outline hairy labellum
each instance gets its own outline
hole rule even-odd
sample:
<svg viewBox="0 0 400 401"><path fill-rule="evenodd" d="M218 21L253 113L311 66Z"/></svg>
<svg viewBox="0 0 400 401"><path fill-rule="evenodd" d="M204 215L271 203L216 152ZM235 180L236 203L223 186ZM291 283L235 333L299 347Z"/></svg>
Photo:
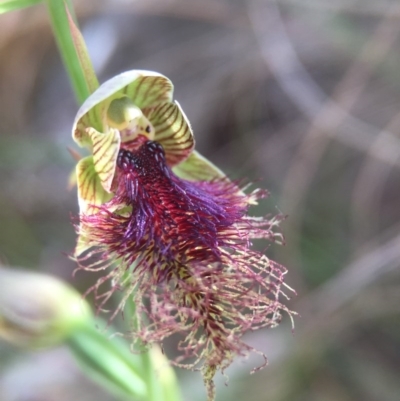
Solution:
<svg viewBox="0 0 400 401"><path fill-rule="evenodd" d="M136 322L132 329L134 335L146 343L159 342L174 334L182 336L179 345L181 355L174 361L178 364L185 362L187 367L194 367L203 364L203 374L208 387L209 399L213 398L212 377L216 369L223 369L229 365L235 355L244 355L252 348L242 342L241 337L246 331L278 324L282 310L288 312L278 299L283 293L285 269L258 252L250 249L252 238L279 239L280 235L272 232L280 218L254 218L247 216L248 205L266 194L258 190L247 196L240 191L237 185L226 179L193 182L178 178L167 165L163 148L158 142L147 141L135 151L120 150L117 162L117 173L114 184L115 196L107 203L99 207L96 213L82 216L80 230L92 247L90 251L77 257L81 267L90 270L111 269L92 289L102 305L115 290L124 287L125 295L120 308L129 297L133 297L137 310ZM109 279L113 283L110 291L100 294L101 285Z"/></svg>
<svg viewBox="0 0 400 401"><path fill-rule="evenodd" d="M241 218L244 211L240 204L242 200L234 194L237 190L236 186L225 187L226 193L224 198L207 191L207 184L198 185L178 179L166 165L163 148L158 143L149 141L141 147L136 154L121 149L118 159L118 164L122 178L119 183L116 200L132 207L132 212L124 222L125 226L118 241L125 245L146 249L152 248L152 264L145 267L152 270L157 269L156 276L159 280L169 276L192 261L205 265L221 261L220 247L225 245L228 241L239 241L237 230L232 230L232 225ZM227 202L226 195L231 196L231 202Z"/></svg>

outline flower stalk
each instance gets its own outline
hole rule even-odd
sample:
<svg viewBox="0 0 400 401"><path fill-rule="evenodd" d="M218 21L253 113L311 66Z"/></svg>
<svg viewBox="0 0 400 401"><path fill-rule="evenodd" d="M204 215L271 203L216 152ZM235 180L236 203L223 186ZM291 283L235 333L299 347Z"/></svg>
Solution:
<svg viewBox="0 0 400 401"><path fill-rule="evenodd" d="M76 25L73 7L70 0L45 0L53 31L59 51L70 80L76 98L79 104L83 103L86 98L98 87L98 81L88 54L85 43L79 30Z"/></svg>

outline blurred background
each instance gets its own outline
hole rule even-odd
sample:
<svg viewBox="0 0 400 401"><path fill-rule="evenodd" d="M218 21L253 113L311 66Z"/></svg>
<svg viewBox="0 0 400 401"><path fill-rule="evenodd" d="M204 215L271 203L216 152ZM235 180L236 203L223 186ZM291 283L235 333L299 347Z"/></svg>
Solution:
<svg viewBox="0 0 400 401"><path fill-rule="evenodd" d="M280 401L398 401L400 396L400 3L396 0L299 0L89 0L75 3L78 19L101 82L126 69L148 69L162 72L175 83L175 94L193 125L198 150L233 177L247 177L270 190L272 196L253 213L283 213L289 215L282 225L286 246L272 245L266 253L289 268L287 281L298 293L287 305L299 313L293 334L288 316L279 328L248 334L247 342L269 355L269 367L251 376L248 372L263 361L255 355L228 368L229 386L223 376L217 378L217 400ZM66 187L74 162L66 148L75 146L69 133L77 107L51 33L45 6L40 6L0 16L0 261L4 264L39 270L61 277L83 292L95 278L81 273L72 278L74 265L68 258L76 240L70 218L77 213L76 193ZM107 401L115 399L83 376L66 349L60 348L39 352L25 352L0 342L0 401L60 401L73 399ZM178 371L185 401L205 400L205 394L199 373Z"/></svg>

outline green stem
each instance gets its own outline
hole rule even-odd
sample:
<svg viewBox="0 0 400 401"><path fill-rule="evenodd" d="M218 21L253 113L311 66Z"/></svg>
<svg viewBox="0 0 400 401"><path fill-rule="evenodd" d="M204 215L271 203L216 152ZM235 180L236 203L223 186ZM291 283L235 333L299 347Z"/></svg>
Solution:
<svg viewBox="0 0 400 401"><path fill-rule="evenodd" d="M144 372L143 373L147 385L148 401L181 401L181 396L180 389L174 371L158 346L155 346L150 350L142 355L142 360Z"/></svg>
<svg viewBox="0 0 400 401"><path fill-rule="evenodd" d="M154 345L150 350L144 351L141 355L143 369L142 374L147 385L148 401L178 401L182 400L179 386L177 380L174 370L169 364L167 359L158 346ZM132 324L134 328L137 328L136 319L136 306L131 296L126 302L124 310L125 318ZM137 342L136 347L143 350L143 346L141 346L140 342ZM131 330L132 326L127 328Z"/></svg>
<svg viewBox="0 0 400 401"><path fill-rule="evenodd" d="M73 19L74 17L73 7L70 0L46 0L46 2L49 14L54 35L64 64L70 79L76 98L80 105L91 94L90 85L88 84L84 69L83 69L76 50L71 32L68 12L68 10Z"/></svg>
<svg viewBox="0 0 400 401"><path fill-rule="evenodd" d="M143 352L142 359L146 380L148 396L148 401L166 401L162 394L161 387L157 383L157 378L155 377L155 373L150 351Z"/></svg>

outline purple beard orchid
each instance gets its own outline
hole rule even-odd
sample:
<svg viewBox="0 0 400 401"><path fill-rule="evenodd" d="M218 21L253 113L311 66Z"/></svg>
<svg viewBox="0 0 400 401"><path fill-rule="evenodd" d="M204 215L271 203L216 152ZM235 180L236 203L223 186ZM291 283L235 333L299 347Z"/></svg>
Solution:
<svg viewBox="0 0 400 401"><path fill-rule="evenodd" d="M113 78L102 85L82 106L75 121L73 135L78 144L89 148L93 154L78 162L77 175L80 217L77 229L79 237L74 257L82 270L104 271L104 275L89 291L94 293L100 310L116 290L123 293L122 302L111 318L124 309L126 301L134 302L136 315L132 317L132 336L144 344L159 343L172 336L177 337L179 354L171 363L184 367L201 369L210 401L215 399L214 373L229 366L235 356L247 354L255 349L243 342L242 337L245 332L278 325L283 311L292 314L280 301L285 289L291 290L284 283L285 268L269 259L262 253L251 249L251 240L258 238L281 242L282 236L275 230L282 217L248 217L248 207L267 195L266 191L256 190L247 195L237 182L232 182L218 169L194 150L193 134L187 119L177 103L172 102L172 84L166 77L150 71L129 71Z"/></svg>

